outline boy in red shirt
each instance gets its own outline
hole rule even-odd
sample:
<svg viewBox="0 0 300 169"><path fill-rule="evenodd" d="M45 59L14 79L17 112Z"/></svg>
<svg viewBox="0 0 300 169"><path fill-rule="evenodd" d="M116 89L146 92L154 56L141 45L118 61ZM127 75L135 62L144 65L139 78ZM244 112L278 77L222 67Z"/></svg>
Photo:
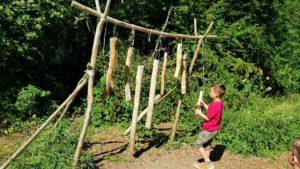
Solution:
<svg viewBox="0 0 300 169"><path fill-rule="evenodd" d="M220 129L221 120L223 111L223 102L221 99L222 97L225 93L225 86L222 84L215 84L211 86L210 91L210 98L213 100L209 106L203 101L202 100L201 104L207 111L206 115L202 113L201 109L199 109L195 110L195 114L199 116L203 119L205 120L202 129L196 142L194 146L198 148L201 155L204 159L205 163L201 164L194 164L195 167L199 169L214 169L214 164L213 166L212 162L209 157L210 155L210 147L213 140L219 131Z"/></svg>
<svg viewBox="0 0 300 169"><path fill-rule="evenodd" d="M290 165L292 165L294 169L300 169L300 137L295 138L292 142L290 155L289 153L289 161Z"/></svg>

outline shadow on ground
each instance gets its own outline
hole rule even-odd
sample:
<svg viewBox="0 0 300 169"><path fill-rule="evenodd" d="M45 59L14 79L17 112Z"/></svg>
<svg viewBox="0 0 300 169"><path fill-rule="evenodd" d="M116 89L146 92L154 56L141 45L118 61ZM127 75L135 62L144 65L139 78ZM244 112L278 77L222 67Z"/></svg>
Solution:
<svg viewBox="0 0 300 169"><path fill-rule="evenodd" d="M210 154L210 160L213 162L219 161L222 157L226 148L226 146L225 145L217 144L213 149ZM201 163L204 162L204 159L200 159L197 161Z"/></svg>
<svg viewBox="0 0 300 169"><path fill-rule="evenodd" d="M143 144L148 144L147 147L141 149L136 152L133 156L136 158L137 158L145 152L149 150L154 147L158 148L160 147L168 141L169 137L167 134L163 133L158 133L154 134L154 136L148 138L141 141L139 142Z"/></svg>

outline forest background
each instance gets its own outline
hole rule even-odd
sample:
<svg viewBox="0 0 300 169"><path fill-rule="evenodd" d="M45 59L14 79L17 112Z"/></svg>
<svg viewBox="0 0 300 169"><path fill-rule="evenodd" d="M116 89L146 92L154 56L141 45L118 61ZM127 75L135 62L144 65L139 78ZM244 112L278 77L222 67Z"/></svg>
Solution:
<svg viewBox="0 0 300 169"><path fill-rule="evenodd" d="M211 34L217 35L217 38L212 38L205 41L194 69L194 77L191 82L191 93L195 101L186 96L183 101L180 129L197 133L199 120L195 119L193 111L190 105L195 102L201 89L205 90L205 99L208 103L209 85L216 82L224 83L227 89L224 98L226 107L224 116L223 131L218 137L218 141L227 145L229 150L246 155L270 156L274 152L286 151L292 138L300 135L300 56L300 3L296 0L279 0L243 1L229 0L209 1L179 0L167 1L125 0L125 2L113 1L110 9L109 16L131 23L158 30L162 29L169 9L172 5L171 13L165 32L188 34L194 34L194 18L197 18L198 33L203 34L211 21L215 21ZM97 19L71 8L71 1L59 0L5 0L0 3L0 101L0 134L4 135L15 132L28 132L31 126L39 126L72 91L83 74L90 57L94 33ZM101 48L98 58L95 89L95 99L91 126L100 128L102 124L121 124L125 126L129 125L133 108L133 103L124 101L124 66L127 49L131 44L129 40L132 31L109 24L104 25L101 41ZM152 63L151 55L157 41L157 36L136 32L134 46L136 50L131 71L132 83L132 96L134 92L134 83L137 64L144 64L145 68L141 101L141 107L145 107L148 101L149 79L151 75ZM105 100L101 99L109 59L108 54L109 40L111 36L116 36L120 39L117 78L117 89ZM180 89L174 92L161 104L154 108L154 124L173 121ZM162 38L162 44L167 50L169 54L167 91L181 83L172 77L175 71L176 45L181 39ZM67 118L84 115L86 106L86 89L81 92ZM188 66L196 46L196 40L183 40L184 52L188 54ZM95 9L94 1L80 0L79 2ZM179 142L191 142L194 138L182 136L178 138ZM106 1L100 1L103 10Z"/></svg>

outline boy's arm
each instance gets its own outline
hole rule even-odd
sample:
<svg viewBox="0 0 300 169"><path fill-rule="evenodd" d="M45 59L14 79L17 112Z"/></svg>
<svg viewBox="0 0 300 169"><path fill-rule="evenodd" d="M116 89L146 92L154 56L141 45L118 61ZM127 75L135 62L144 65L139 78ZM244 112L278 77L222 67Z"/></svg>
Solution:
<svg viewBox="0 0 300 169"><path fill-rule="evenodd" d="M206 110L208 110L208 106L202 99L201 103Z"/></svg>
<svg viewBox="0 0 300 169"><path fill-rule="evenodd" d="M210 119L206 116L208 115L203 114L201 110L200 109L196 109L195 112L195 114L200 116L200 117L206 121L210 121Z"/></svg>

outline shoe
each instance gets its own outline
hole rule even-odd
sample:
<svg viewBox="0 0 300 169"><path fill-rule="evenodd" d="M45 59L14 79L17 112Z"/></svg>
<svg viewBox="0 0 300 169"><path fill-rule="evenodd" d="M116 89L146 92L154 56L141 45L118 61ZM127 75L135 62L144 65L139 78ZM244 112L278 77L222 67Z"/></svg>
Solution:
<svg viewBox="0 0 300 169"><path fill-rule="evenodd" d="M198 164L200 163L197 163L193 164L194 167L198 169L215 169L214 165L211 163L202 163Z"/></svg>

